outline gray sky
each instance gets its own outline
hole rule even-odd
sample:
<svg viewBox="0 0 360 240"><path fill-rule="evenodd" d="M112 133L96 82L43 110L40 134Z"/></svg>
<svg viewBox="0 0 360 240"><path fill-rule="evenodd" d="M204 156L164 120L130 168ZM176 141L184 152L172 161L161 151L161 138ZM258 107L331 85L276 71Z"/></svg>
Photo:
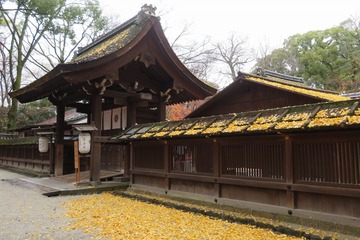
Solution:
<svg viewBox="0 0 360 240"><path fill-rule="evenodd" d="M352 16L360 18L360 0L344 0L340 1L328 0L259 0L250 0L246 1L234 0L209 1L197 0L153 0L147 2L143 0L133 0L124 2L120 0L100 0L101 4L107 13L119 15L121 21L124 21L136 14L145 3L152 4L157 7L157 13L166 11L161 20L163 25L171 26L176 31L176 26L181 26L181 23L185 21L192 23L192 32L195 37L208 35L216 39L222 39L231 32L237 32L248 38L251 45L256 46L260 42L269 41L273 47L280 47L284 39L296 33L304 33L311 30L319 30L332 27Z"/></svg>
<svg viewBox="0 0 360 240"><path fill-rule="evenodd" d="M225 40L233 31L247 38L248 47L258 49L260 45L268 45L272 49L281 47L285 38L298 33L304 33L313 30L321 30L335 26L341 22L351 17L360 18L360 0L299 0L250 0L246 1L236 0L207 1L201 0L154 0L150 1L140 0L123 1L119 0L99 0L106 14L118 15L121 22L123 22L137 14L143 4L151 4L157 7L157 14L161 16L161 25L169 27L165 33L169 39L180 31L184 21L192 23L190 39L199 40L199 41L209 35L214 41ZM251 69L252 64L243 70L247 71Z"/></svg>

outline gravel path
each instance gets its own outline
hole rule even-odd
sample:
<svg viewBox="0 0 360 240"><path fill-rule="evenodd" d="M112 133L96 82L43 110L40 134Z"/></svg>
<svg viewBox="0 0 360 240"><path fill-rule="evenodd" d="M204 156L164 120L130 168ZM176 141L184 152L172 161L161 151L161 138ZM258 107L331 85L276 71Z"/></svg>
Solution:
<svg viewBox="0 0 360 240"><path fill-rule="evenodd" d="M79 230L68 230L67 228L71 223L71 219L65 217L65 210L62 205L65 202L70 199L78 198L80 196L69 196L53 197L51 198L44 196L39 192L10 184L2 179L6 179L27 178L24 176L1 169L0 170L0 240L27 239L60 239L89 239L93 237Z"/></svg>

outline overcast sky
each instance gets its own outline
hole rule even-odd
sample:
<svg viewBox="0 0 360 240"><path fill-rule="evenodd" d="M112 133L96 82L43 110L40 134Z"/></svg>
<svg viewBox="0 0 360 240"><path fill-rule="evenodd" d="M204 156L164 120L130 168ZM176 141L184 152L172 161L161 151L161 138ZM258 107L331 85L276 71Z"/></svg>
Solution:
<svg viewBox="0 0 360 240"><path fill-rule="evenodd" d="M119 0L99 0L106 14L118 15L121 22L123 22L137 14L143 4L151 4L157 7L157 14L161 16L161 24L170 28L165 33L169 39L182 27L184 21L192 23L191 34L190 38L201 40L206 36L210 36L214 41L225 40L230 33L235 32L248 39L249 47L255 48L259 48L260 44L265 45L265 43L273 49L281 47L285 38L298 33L304 33L313 30L321 30L335 26L341 22L351 17L360 18L360 0L273 0L249 0L245 1L237 0L206 1L202 0L154 0L150 1L138 0L123 1Z"/></svg>

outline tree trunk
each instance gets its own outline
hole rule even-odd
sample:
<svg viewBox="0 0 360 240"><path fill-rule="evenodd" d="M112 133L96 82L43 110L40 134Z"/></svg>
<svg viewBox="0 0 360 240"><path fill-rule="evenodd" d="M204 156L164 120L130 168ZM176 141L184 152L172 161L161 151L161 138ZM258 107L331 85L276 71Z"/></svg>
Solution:
<svg viewBox="0 0 360 240"><path fill-rule="evenodd" d="M17 99L13 98L12 99L12 103L8 113L8 120L7 127L7 131L11 131L17 127L16 124L18 110L18 106L19 102ZM12 91L16 91L16 90L20 89L21 83L21 74L22 70L21 66L18 66L17 69L17 73L16 78L14 83L13 81Z"/></svg>
<svg viewBox="0 0 360 240"><path fill-rule="evenodd" d="M16 128L16 123L18 108L18 100L14 98L12 98L12 104L8 112L8 116L7 131L10 131Z"/></svg>

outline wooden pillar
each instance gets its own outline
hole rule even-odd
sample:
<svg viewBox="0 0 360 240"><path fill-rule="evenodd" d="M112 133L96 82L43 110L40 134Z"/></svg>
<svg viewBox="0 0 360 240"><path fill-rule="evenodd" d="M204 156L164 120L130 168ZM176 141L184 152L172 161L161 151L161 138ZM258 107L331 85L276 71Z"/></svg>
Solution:
<svg viewBox="0 0 360 240"><path fill-rule="evenodd" d="M95 126L98 130L95 130L91 132L91 143L90 166L90 181L97 183L100 183L101 158L101 142L97 141L96 142L96 137L101 136L101 127L102 105L102 97L100 96L95 96L95 97L91 99L91 124Z"/></svg>
<svg viewBox="0 0 360 240"><path fill-rule="evenodd" d="M130 179L129 177L130 187L132 183L133 184L134 184L134 180L133 171L135 163L133 162L135 161L134 156L134 147L132 142L130 142L129 145L129 157L130 161L129 170L129 175Z"/></svg>
<svg viewBox="0 0 360 240"><path fill-rule="evenodd" d="M135 102L129 102L127 110L127 127L131 127L135 125L136 123L136 109L137 103Z"/></svg>
<svg viewBox="0 0 360 240"><path fill-rule="evenodd" d="M48 137L50 137L49 144L50 142L49 148L50 146L49 151L49 164L50 162L49 170L50 174L54 174L54 147L53 138L53 134L52 134Z"/></svg>
<svg viewBox="0 0 360 240"><path fill-rule="evenodd" d="M125 176L129 177L130 175L129 171L130 169L130 145L125 145L123 146L122 147L122 158L124 161L124 176Z"/></svg>
<svg viewBox="0 0 360 240"><path fill-rule="evenodd" d="M58 176L63 175L63 171L64 153L64 132L65 126L64 128L65 121L64 123L65 111L65 107L61 105L57 105L57 119L56 126L55 147L55 157L54 170L55 176Z"/></svg>
<svg viewBox="0 0 360 240"><path fill-rule="evenodd" d="M165 121L166 119L166 103L162 101L160 101L158 109L158 121Z"/></svg>
<svg viewBox="0 0 360 240"><path fill-rule="evenodd" d="M213 139L212 145L213 157L213 165L214 183L214 193L217 198L221 197L221 192L220 185L217 181L217 180L220 176L220 167L219 148L219 144L216 139Z"/></svg>
<svg viewBox="0 0 360 240"><path fill-rule="evenodd" d="M296 208L295 207L294 191L292 189L294 177L293 175L294 171L293 167L292 148L292 142L289 136L285 136L285 175L287 187L287 207L292 209Z"/></svg>
<svg viewBox="0 0 360 240"><path fill-rule="evenodd" d="M163 150L164 158L164 163L165 177L164 182L165 180L165 194L170 188L170 181L169 177L171 162L170 164L171 159L169 157L169 146L167 141L164 141L164 152Z"/></svg>

